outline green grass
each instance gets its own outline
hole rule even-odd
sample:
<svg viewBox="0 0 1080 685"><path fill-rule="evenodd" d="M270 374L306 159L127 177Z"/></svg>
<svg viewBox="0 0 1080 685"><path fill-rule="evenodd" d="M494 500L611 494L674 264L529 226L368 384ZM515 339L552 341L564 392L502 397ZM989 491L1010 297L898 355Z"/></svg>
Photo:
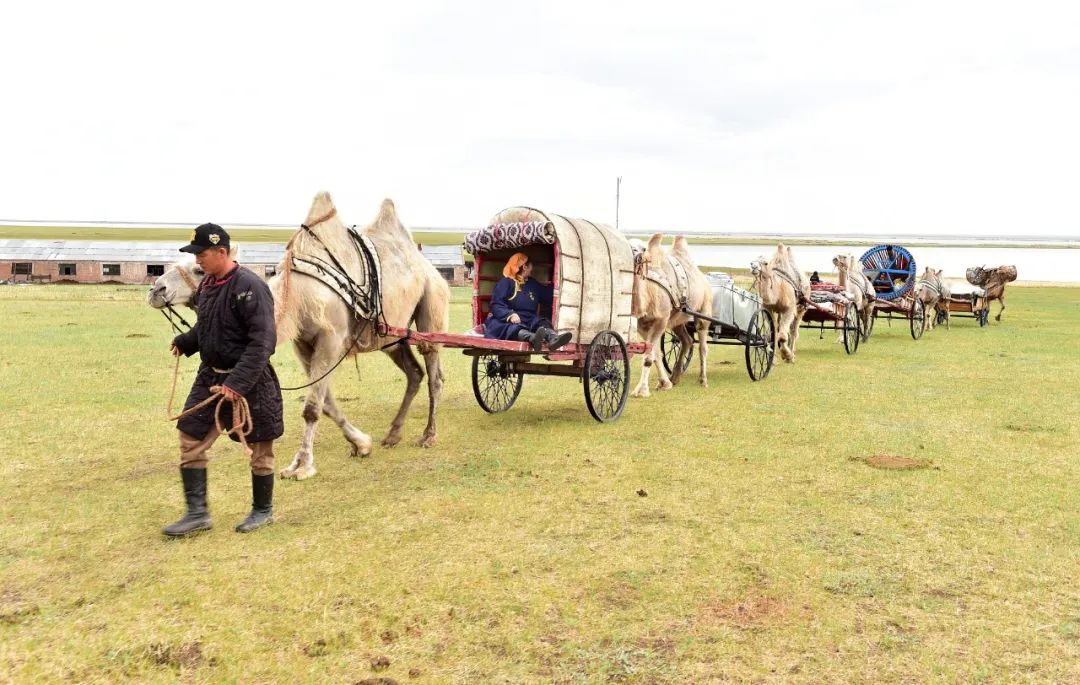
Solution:
<svg viewBox="0 0 1080 685"><path fill-rule="evenodd" d="M803 330L797 364L779 367L761 384L748 381L739 348L711 347L709 389L692 383L630 403L620 421L602 426L589 418L576 380L528 377L518 403L506 414L486 415L472 399L467 358L448 350L439 446L426 451L412 445L424 425L423 392L405 427L410 444L353 460L335 426L324 420L316 443L319 474L308 482L277 482L275 526L244 537L230 530L247 512L250 496L246 462L233 443L219 442L209 471L214 530L192 540L164 541L157 530L182 512L174 429L164 418L172 368L165 320L141 303L141 287L105 286L0 287L0 418L0 682L355 682L382 676L403 683L773 682L777 683L1080 682L1080 515L1076 504L1080 370L1075 351L1080 329L1080 288L1011 288L1005 322L982 329L966 319L912 342L904 326L878 324L872 340L851 357L827 336ZM335 392L355 424L381 438L400 398L404 380L384 355L366 355L340 370ZM288 392L286 436L277 444L280 469L298 444L302 392ZM873 455L906 456L931 466L912 470L878 470L863 461ZM292 353L283 347L274 360L285 386L302 380ZM453 329L466 328L468 290L454 290ZM186 360L180 385L188 387L196 362Z"/></svg>

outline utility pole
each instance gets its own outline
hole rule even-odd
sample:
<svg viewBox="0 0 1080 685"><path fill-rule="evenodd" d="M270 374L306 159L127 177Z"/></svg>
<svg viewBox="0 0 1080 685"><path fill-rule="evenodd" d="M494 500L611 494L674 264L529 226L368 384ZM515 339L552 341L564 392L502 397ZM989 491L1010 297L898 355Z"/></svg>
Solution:
<svg viewBox="0 0 1080 685"><path fill-rule="evenodd" d="M618 232L619 229L619 216L620 194L620 190L622 178L621 176L618 176L616 186L616 214L615 227Z"/></svg>

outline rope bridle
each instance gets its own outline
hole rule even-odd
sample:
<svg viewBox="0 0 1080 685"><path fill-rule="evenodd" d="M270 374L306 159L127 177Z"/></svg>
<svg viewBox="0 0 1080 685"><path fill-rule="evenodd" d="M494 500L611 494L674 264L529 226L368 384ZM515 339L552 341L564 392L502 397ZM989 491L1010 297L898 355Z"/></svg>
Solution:
<svg viewBox="0 0 1080 685"><path fill-rule="evenodd" d="M171 300L167 300L164 307L159 309L177 335L186 332L177 325L176 321L179 321L187 330L191 330L192 327L174 306ZM175 270L191 291L191 302L194 303L199 290L199 285L186 268L180 265L175 265Z"/></svg>

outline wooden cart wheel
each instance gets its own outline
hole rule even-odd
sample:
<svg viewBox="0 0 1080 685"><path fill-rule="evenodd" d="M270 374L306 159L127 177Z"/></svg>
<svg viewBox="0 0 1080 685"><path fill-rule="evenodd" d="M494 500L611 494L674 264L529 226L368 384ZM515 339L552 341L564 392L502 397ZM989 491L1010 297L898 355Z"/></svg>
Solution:
<svg viewBox="0 0 1080 685"><path fill-rule="evenodd" d="M759 309L751 319L746 333L745 358L747 371L752 381L762 380L767 377L773 365L775 354L775 327L770 313L764 309Z"/></svg>
<svg viewBox="0 0 1080 685"><path fill-rule="evenodd" d="M661 360L665 370L669 375L673 375L674 369L682 349L682 340L673 332L667 329L662 336L660 341L661 351ZM684 372L689 368L694 352L694 346L691 347L682 370ZM696 343L696 333L692 333L692 336Z"/></svg>
<svg viewBox="0 0 1080 685"><path fill-rule="evenodd" d="M911 336L915 340L921 339L923 333L924 320L925 314L922 300L913 300L909 319Z"/></svg>
<svg viewBox="0 0 1080 685"><path fill-rule="evenodd" d="M498 413L508 410L515 402L520 392L523 382L523 374L512 372L508 363L495 353L472 357L472 384L474 395L479 405L488 413Z"/></svg>
<svg viewBox="0 0 1080 685"><path fill-rule="evenodd" d="M630 367L626 344L618 334L610 330L599 333L588 347L582 371L582 378L586 404L591 414L597 421L604 422L614 421L621 415L627 400L629 389Z"/></svg>
<svg viewBox="0 0 1080 685"><path fill-rule="evenodd" d="M845 307L843 319L843 341L845 352L850 355L857 352L861 335L861 331L859 323L859 318L854 307L850 305Z"/></svg>

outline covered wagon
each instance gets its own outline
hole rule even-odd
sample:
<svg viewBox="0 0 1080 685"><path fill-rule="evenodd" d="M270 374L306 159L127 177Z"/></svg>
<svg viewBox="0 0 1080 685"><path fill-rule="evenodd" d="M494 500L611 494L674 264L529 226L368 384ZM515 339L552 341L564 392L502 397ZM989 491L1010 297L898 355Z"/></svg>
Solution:
<svg viewBox="0 0 1080 685"><path fill-rule="evenodd" d="M463 247L474 256L472 318L472 329L461 335L411 333L411 337L460 348L472 359L472 386L480 407L492 413L508 410L516 401L526 375L577 377L583 386L586 404L592 416L601 422L617 419L624 409L629 390L630 356L647 351L645 343L628 343L634 323L631 313L634 275L633 253L627 240L609 226L582 219L574 219L528 207L513 207L497 213L485 227L467 234ZM484 324L491 310L492 293L509 258L518 251L527 254L534 266L533 279L554 287L551 309L538 312L560 331L572 333L570 343L557 350L536 351L526 342L484 338Z"/></svg>

